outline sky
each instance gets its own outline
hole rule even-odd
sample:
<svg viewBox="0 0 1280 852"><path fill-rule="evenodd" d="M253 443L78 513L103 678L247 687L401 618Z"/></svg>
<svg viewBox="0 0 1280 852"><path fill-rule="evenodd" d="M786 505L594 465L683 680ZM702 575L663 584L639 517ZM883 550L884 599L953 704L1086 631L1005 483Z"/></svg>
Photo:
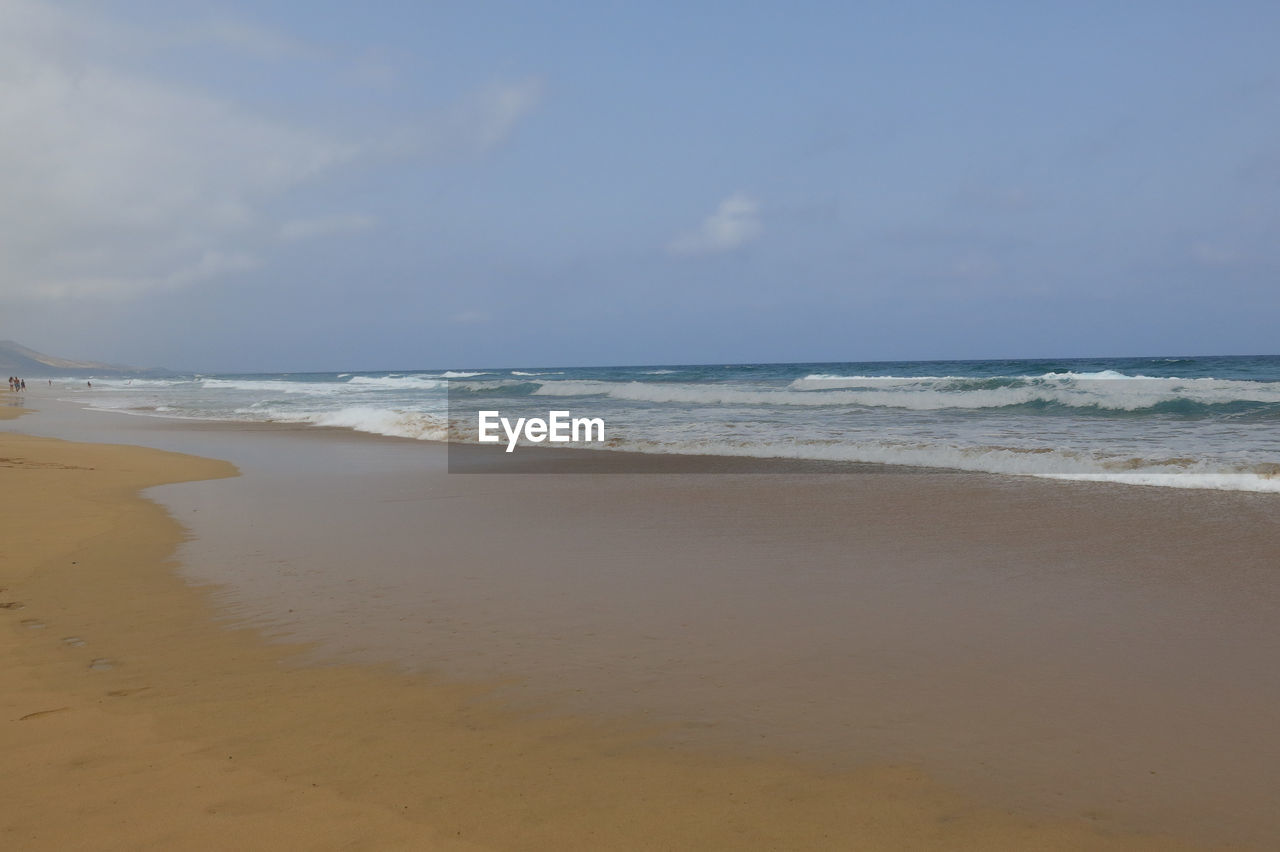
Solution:
<svg viewBox="0 0 1280 852"><path fill-rule="evenodd" d="M0 336L58 356L209 372L1201 354L1280 353L1280 3L1269 2L639 2L184 2L0 0Z"/></svg>

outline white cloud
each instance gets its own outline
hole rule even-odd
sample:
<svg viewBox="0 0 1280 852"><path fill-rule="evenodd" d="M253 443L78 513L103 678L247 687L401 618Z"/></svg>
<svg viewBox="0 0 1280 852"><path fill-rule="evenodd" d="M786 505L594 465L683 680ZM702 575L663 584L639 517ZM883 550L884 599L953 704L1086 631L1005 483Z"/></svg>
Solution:
<svg viewBox="0 0 1280 852"><path fill-rule="evenodd" d="M380 142L379 149L384 155L425 157L445 161L487 153L507 142L519 124L538 108L544 98L544 85L538 77L531 77L517 82L492 85L472 91L454 103L426 117L416 125L389 135Z"/></svg>
<svg viewBox="0 0 1280 852"><path fill-rule="evenodd" d="M452 144L460 144L482 151L493 149L505 142L520 122L538 107L543 98L544 88L542 81L536 77L517 82L490 86L474 93L455 109L450 136Z"/></svg>
<svg viewBox="0 0 1280 852"><path fill-rule="evenodd" d="M698 228L677 236L668 246L668 251L675 255L702 255L729 252L740 248L759 237L762 232L762 225L760 219L761 206L759 202L744 193L738 192L721 201L715 212L706 218Z"/></svg>
<svg viewBox="0 0 1280 852"><path fill-rule="evenodd" d="M4 295L17 298L128 297L150 289L185 285L254 266L261 243L257 234L267 203L357 157L359 146L253 114L228 101L122 69L81 36L94 23L34 2L0 2L7 26L0 33L0 164L6 180L0 197L0 267L5 271Z"/></svg>
<svg viewBox="0 0 1280 852"><path fill-rule="evenodd" d="M296 190L324 181L344 166L377 158L404 157L434 159L487 150L502 143L541 99L542 85L535 79L482 90L453 110L423 118L417 127L398 131L417 144L388 145L388 134L377 140L349 139L297 125L250 109L230 97L184 85L146 70L139 58L173 43L175 30L146 30L106 19L82 7L58 6L38 0L0 0L0 262L0 297L8 299L129 298L150 290L186 286L264 265L279 242L369 229L373 218L339 210L319 217L287 211ZM315 61L319 55L285 35L226 21L189 28L183 35L226 50L250 53L280 61Z"/></svg>

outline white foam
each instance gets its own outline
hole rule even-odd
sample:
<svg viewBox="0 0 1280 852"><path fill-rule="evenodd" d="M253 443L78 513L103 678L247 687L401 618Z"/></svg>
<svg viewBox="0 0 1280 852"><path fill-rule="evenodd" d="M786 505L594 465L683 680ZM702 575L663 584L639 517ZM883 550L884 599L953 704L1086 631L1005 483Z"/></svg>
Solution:
<svg viewBox="0 0 1280 852"><path fill-rule="evenodd" d="M841 381L874 383L881 382L933 382L945 380L953 380L961 377L949 376L926 376L908 377L888 375L854 375L848 376L833 374L811 374L801 379L797 379L793 384L797 382L843 382Z"/></svg>
<svg viewBox="0 0 1280 852"><path fill-rule="evenodd" d="M1132 376L1112 370L1102 370L1104 371L1078 373L1069 371L1042 374L1039 378L1044 379L1087 380L1151 380L1159 377L1151 377L1140 374ZM1179 381L1185 381L1185 379L1168 378L1160 380Z"/></svg>
<svg viewBox="0 0 1280 852"><path fill-rule="evenodd" d="M370 377L357 375L350 378L345 384L350 387L369 389L432 389L444 387L448 384L438 377L425 375L393 376Z"/></svg>
<svg viewBox="0 0 1280 852"><path fill-rule="evenodd" d="M1247 382L1223 382L1213 386L1152 388L1120 387L1112 383L1047 385L1033 384L992 388L948 389L932 386L917 379L898 379L898 386L865 389L842 388L831 390L803 389L756 389L723 384L660 383L648 382L557 381L543 383L533 394L544 396L600 396L641 402L719 405L790 406L852 406L870 408L894 408L920 411L991 409L1034 403L1053 403L1071 407L1134 411L1179 399L1211 404L1241 401L1280 402L1280 387Z"/></svg>
<svg viewBox="0 0 1280 852"><path fill-rule="evenodd" d="M1263 474L1249 473L1054 473L1038 475L1045 478L1084 481L1093 481L1145 486L1271 493L1280 493L1280 478Z"/></svg>
<svg viewBox="0 0 1280 852"><path fill-rule="evenodd" d="M1131 376L1108 370L1091 373L1054 373L998 379L948 376L905 377L837 376L815 374L792 382L788 389L809 392L837 403L905 408L917 410L994 408L1036 402L1053 403L1072 407L1132 411L1180 400L1203 404L1242 402L1280 403L1280 383L1199 378ZM855 396L840 396L838 392L864 389ZM993 381L1009 383L999 387L990 387ZM894 395L886 396L874 392L887 390ZM798 404L794 401L779 400L779 404Z"/></svg>
<svg viewBox="0 0 1280 852"><path fill-rule="evenodd" d="M398 410L365 406L353 406L329 411L295 411L275 409L261 409L251 412L259 418L275 422L304 423L320 426L344 428L379 435L437 441L448 440L448 427L446 418L429 412Z"/></svg>
<svg viewBox="0 0 1280 852"><path fill-rule="evenodd" d="M1150 460L1135 469L1118 472L1104 470L1109 466L1133 467L1134 459L1105 459L1081 452L1003 447L968 447L916 444L886 441L845 442L825 441L733 441L719 438L656 442L619 439L606 449L657 454L706 455L886 464L973 472L1165 487L1280 493L1280 475L1236 470L1215 470L1204 462L1188 465L1182 460Z"/></svg>
<svg viewBox="0 0 1280 852"><path fill-rule="evenodd" d="M843 382L849 382L851 387L859 384L908 383L939 383L988 382L993 379L1012 380L1072 381L1077 380L1133 380L1186 382L1198 380L1175 377L1154 377L1142 375L1129 375L1112 370L1079 373L1068 371L1029 375L983 377L979 376L959 376L953 375L941 376L927 375L923 376L861 375L811 374L792 383L823 383L827 386L839 386Z"/></svg>
<svg viewBox="0 0 1280 852"><path fill-rule="evenodd" d="M193 385L195 380L187 378L161 379L100 378L96 377L80 378L63 377L50 379L56 384L68 384L76 388L86 389L86 381L93 381L94 390L104 389L121 390L148 388L169 388Z"/></svg>
<svg viewBox="0 0 1280 852"><path fill-rule="evenodd" d="M98 408L148 416L308 423L392 436L439 441L449 439L444 388L450 386L500 398L505 388L532 389L553 407L564 404L553 398L580 397L569 406L588 408L608 418L612 448L655 453L693 453L879 463L1156 486L1278 492L1276 466L1263 463L1280 456L1280 440L1266 411L1248 410L1239 415L1101 417L1089 412L997 409L1035 402L1076 410L1134 411L1177 399L1212 405L1240 401L1280 404L1280 382L1135 376L1113 370L1006 377L810 375L789 384L740 378L723 383L663 379L638 381L566 380L559 371L349 374L336 381L312 381L316 376L221 379L95 379L91 392L77 379L63 395ZM453 437L471 436L473 424L460 423Z"/></svg>
<svg viewBox="0 0 1280 852"><path fill-rule="evenodd" d="M205 389L239 390L260 393L280 393L294 395L313 395L328 396L347 392L346 383L338 382L300 382L277 380L224 379L206 378L199 380Z"/></svg>

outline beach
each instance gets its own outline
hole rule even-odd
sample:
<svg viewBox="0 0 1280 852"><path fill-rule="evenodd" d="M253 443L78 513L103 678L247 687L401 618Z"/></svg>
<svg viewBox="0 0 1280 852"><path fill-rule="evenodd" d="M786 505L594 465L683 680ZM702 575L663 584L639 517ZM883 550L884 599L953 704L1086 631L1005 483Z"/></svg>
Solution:
<svg viewBox="0 0 1280 852"><path fill-rule="evenodd" d="M604 475L608 462L568 475L449 475L443 445L305 426L183 422L91 412L51 400L27 398L32 412L0 432L6 541L3 567L3 845L12 849L279 846L310 848L1045 848L1267 847L1280 833L1270 794L1277 787L1275 638L1277 526L1272 495L1189 491L914 470L888 472Z"/></svg>
<svg viewBox="0 0 1280 852"><path fill-rule="evenodd" d="M1279 4L955 4L872 4L406 3L136 4L0 0L0 161L0 294L0 723L0 851L269 849L668 850L1280 850L1280 203Z"/></svg>

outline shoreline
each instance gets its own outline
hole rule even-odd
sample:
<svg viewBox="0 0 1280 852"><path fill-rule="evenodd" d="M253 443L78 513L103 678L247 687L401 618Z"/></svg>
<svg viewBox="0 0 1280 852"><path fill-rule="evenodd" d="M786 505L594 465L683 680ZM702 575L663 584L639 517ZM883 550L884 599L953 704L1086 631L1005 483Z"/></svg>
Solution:
<svg viewBox="0 0 1280 852"><path fill-rule="evenodd" d="M343 426L284 420L233 420L175 416L163 413L90 407L71 400L47 400L96 414L119 415L186 428L227 431L279 431L293 434L340 435L363 440L435 447L449 452L449 473L470 474L748 474L902 474L979 476L1019 480L1037 480L1133 488L1262 495L1273 498L1280 493L1280 472L1261 473L1135 473L1121 469L1107 472L1023 472L971 467L952 467L896 461L870 461L802 456L691 452L668 452L536 444L520 446L520 453L506 454L502 446L398 435ZM1177 484L1182 477L1197 480L1196 484Z"/></svg>
<svg viewBox="0 0 1280 852"><path fill-rule="evenodd" d="M66 444L4 433L5 457L29 458L44 466L21 470L27 478L50 477L70 462L96 469L60 475L106 478L123 457L147 470L153 479L115 477L107 506L148 518L145 534L102 531L75 553L47 551L39 577L6 577L2 584L25 599L23 611L1 610L18 653L17 678L35 686L10 711L7 737L25 737L37 722L60 738L39 747L66 749L68 734L91 731L79 745L92 759L55 765L33 788L31 773L50 756L38 755L7 776L2 794L32 818L17 830L53 830L52 810L67 812L62 796L83 786L82 767L99 765L114 778L121 772L135 780L149 801L121 806L118 789L104 792L114 804L84 802L99 809L75 830L104 834L170 809L169 836L191 845L224 830L227 823L340 845L330 831L358 827L343 836L431 847L441 837L478 841L496 848L562 848L600 837L613 847L828 848L843 837L876 849L910 845L983 848L1170 848L1170 839L1111 832L1087 821L1013 816L958 795L909 765L830 773L801 762L673 749L648 729L599 721L608 716L522 713L499 706L491 687L461 685L366 665L299 667L305 648L267 643L256 631L227 629L211 607L208 589L192 589L176 575L169 551L184 535L171 516L133 492L175 475L175 458L154 450ZM146 572L128 571L132 589L119 588L110 577L88 588L81 573L50 561L86 563L107 553L114 572L148 562ZM122 720L159 736L146 742L145 758L100 744L119 740L109 726ZM236 790L195 794L190 777L227 774L222 753L236 765ZM56 496L54 512L103 502L78 498L74 491ZM53 848L70 837L53 833L23 848ZM201 472L228 472L225 464L186 460ZM246 795L241 788L247 770L261 787ZM300 803L325 797L326 805L308 811ZM40 513L19 499L9 510ZM83 647L67 645L64 633L85 639ZM99 659L113 660L111 669L88 668ZM150 801L156 790L170 790L172 798ZM163 772L155 773L157 750L164 751ZM320 814L332 811L346 815L335 823ZM23 627L23 619L41 620L45 627Z"/></svg>
<svg viewBox="0 0 1280 852"><path fill-rule="evenodd" d="M620 455L607 463L536 451L538 436L529 436L521 459L496 455L478 467L549 473L609 466L611 472L647 473L677 467L715 473L725 467L767 470L764 461L792 465L798 470L840 470L866 463L1038 477L1093 480L1157 487L1280 493L1275 457L1280 448L1266 425L1280 405L1278 358L1188 358L1149 376L1158 358L1066 359L975 362L744 364L673 370L611 367L517 370L232 374L183 377L131 389L126 382L107 383L103 394L70 387L70 395L96 405L138 413L290 421L417 439L444 440L449 417L454 438L475 437L478 410L500 409L513 415L549 416L550 407L591 413L590 423L610 423L609 440L578 446L606 448ZM452 401L446 415L443 396L447 388ZM657 464L623 451L661 459Z"/></svg>

